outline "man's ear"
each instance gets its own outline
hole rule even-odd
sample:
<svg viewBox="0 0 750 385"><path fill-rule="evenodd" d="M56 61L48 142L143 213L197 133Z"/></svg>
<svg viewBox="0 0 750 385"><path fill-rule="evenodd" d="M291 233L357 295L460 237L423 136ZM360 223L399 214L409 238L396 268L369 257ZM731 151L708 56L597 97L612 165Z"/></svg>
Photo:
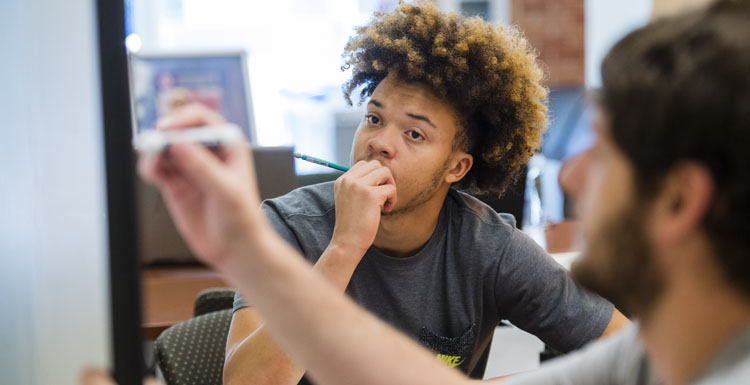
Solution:
<svg viewBox="0 0 750 385"><path fill-rule="evenodd" d="M468 172L471 168L473 164L473 156L465 152L456 152L450 162L449 167L445 176L445 182L450 183L454 183L460 181Z"/></svg>
<svg viewBox="0 0 750 385"><path fill-rule="evenodd" d="M683 242L689 237L694 236L694 231L699 230L714 197L714 179L709 170L703 165L693 162L685 162L676 166L666 175L657 198L654 202L652 215L654 228L655 241L665 246L671 246Z"/></svg>

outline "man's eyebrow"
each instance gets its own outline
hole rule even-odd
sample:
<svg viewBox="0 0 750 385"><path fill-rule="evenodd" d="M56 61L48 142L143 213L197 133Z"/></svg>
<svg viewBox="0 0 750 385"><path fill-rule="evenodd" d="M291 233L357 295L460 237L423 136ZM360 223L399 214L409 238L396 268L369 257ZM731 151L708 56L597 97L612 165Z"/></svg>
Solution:
<svg viewBox="0 0 750 385"><path fill-rule="evenodd" d="M426 122L428 124L434 128L437 128L435 124L427 117L425 116L407 112L406 115L411 118L414 119ZM373 99L369 99L368 105L372 104L373 105L380 108L383 108L383 104L377 100Z"/></svg>
<svg viewBox="0 0 750 385"><path fill-rule="evenodd" d="M406 113L406 115L414 119L423 121L425 122L434 128L437 128L435 124L430 121L428 117L411 113Z"/></svg>

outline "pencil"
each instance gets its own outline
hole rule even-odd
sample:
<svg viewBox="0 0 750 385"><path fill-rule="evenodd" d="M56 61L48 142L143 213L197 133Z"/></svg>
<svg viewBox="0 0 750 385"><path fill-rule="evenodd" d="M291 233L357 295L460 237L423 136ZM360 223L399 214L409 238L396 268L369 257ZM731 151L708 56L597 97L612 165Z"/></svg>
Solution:
<svg viewBox="0 0 750 385"><path fill-rule="evenodd" d="M307 155L299 153L293 153L294 157L313 163L331 168L341 171L346 172L351 168L331 162Z"/></svg>

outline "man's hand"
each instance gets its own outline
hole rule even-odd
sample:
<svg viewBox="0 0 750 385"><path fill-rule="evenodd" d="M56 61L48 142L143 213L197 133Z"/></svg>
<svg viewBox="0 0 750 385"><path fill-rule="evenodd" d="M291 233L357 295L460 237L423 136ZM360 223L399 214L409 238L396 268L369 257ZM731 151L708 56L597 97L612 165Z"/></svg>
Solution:
<svg viewBox="0 0 750 385"><path fill-rule="evenodd" d="M139 173L147 181L157 186L161 192L178 229L197 256L209 264L220 265L230 250L255 224L264 219L258 208L260 200L250 154L247 143L243 142L214 152L194 143L175 143L167 152L160 154L140 154L138 167ZM188 105L175 110L172 114L158 123L158 129L168 130L224 123L224 119L214 112L200 105Z"/></svg>
<svg viewBox="0 0 750 385"><path fill-rule="evenodd" d="M91 368L87 368L81 372L80 383L82 385L117 385L114 381L109 374L102 370L98 369ZM147 385L163 385L162 383L153 377L147 377L142 384Z"/></svg>
<svg viewBox="0 0 750 385"><path fill-rule="evenodd" d="M374 161L361 161L356 164L347 172L336 180L334 188L336 211L335 226L331 244L339 246L361 258L364 253L374 242L378 229L382 212L390 212L396 204L397 195L395 182L390 170L379 162Z"/></svg>

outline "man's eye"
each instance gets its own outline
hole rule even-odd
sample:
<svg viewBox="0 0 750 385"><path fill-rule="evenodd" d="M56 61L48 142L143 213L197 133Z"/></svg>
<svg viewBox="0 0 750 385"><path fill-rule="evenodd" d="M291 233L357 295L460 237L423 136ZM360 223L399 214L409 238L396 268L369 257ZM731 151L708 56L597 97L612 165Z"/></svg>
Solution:
<svg viewBox="0 0 750 385"><path fill-rule="evenodd" d="M422 135L417 132L417 131L412 130L408 132L409 137L416 140L424 138L422 136Z"/></svg>
<svg viewBox="0 0 750 385"><path fill-rule="evenodd" d="M374 115L367 115L366 114L365 119L368 123L376 125L381 123L381 119Z"/></svg>

